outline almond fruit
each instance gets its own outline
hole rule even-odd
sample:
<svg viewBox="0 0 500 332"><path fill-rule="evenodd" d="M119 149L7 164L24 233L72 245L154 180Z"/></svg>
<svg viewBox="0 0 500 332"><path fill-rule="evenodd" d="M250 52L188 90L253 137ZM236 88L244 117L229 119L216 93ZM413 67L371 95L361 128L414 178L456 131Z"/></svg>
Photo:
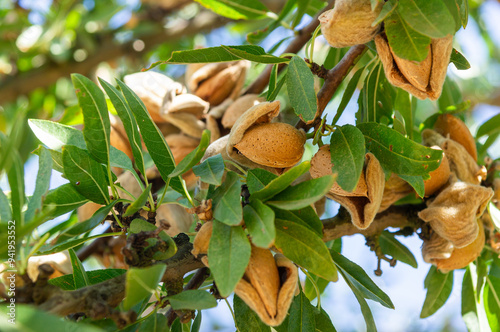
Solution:
<svg viewBox="0 0 500 332"><path fill-rule="evenodd" d="M433 171L429 172L430 178L431 179L425 180L424 179L425 196L430 196L442 187L448 182L450 175L450 168L447 157L443 153L443 158L438 168ZM441 150L438 146L433 146L430 148Z"/></svg>
<svg viewBox="0 0 500 332"><path fill-rule="evenodd" d="M477 150L475 141L473 137L465 123L458 118L450 114L442 114L438 116L433 128L440 134L445 137L447 137L457 142L462 145L473 158L477 162Z"/></svg>

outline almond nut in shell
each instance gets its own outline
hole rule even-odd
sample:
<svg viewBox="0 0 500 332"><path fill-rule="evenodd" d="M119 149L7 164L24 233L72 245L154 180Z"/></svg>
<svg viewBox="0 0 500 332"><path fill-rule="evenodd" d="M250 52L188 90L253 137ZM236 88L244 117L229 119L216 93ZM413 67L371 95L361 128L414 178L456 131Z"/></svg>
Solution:
<svg viewBox="0 0 500 332"><path fill-rule="evenodd" d="M438 117L434 125L434 130L446 138L449 138L457 142L463 146L473 158L477 162L477 150L474 138L473 137L468 128L463 121L456 117L451 114L442 114L438 116Z"/></svg>
<svg viewBox="0 0 500 332"><path fill-rule="evenodd" d="M429 172L430 179L424 180L425 196L429 196L433 194L441 188L448 182L450 175L450 167L446 155L444 155L440 164L438 168L433 171ZM433 146L430 148L442 150L437 146Z"/></svg>

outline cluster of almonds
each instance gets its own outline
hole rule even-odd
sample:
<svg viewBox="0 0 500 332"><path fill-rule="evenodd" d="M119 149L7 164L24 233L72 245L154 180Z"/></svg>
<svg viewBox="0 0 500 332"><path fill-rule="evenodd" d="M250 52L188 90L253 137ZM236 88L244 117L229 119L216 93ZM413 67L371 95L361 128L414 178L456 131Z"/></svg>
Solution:
<svg viewBox="0 0 500 332"><path fill-rule="evenodd" d="M440 96L451 54L453 36L449 35L443 38L432 39L427 58L420 62L411 61L401 58L394 53L380 24L372 26L372 24L379 15L383 6L384 1L379 1L372 11L371 0L337 0L333 9L325 12L319 17L322 33L329 44L333 47L348 47L369 42L374 39L377 51L383 66L386 77L391 84L407 91L419 99L427 99L436 100Z"/></svg>
<svg viewBox="0 0 500 332"><path fill-rule="evenodd" d="M485 210L487 204L493 196L493 189L479 185L486 175L485 167L478 166L475 142L466 125L459 119L449 114L439 115L433 130L427 129L422 132L423 145L442 150L444 157L439 167L430 173L430 179L424 181L427 208L418 213L419 218L428 223L432 229L430 239L425 239L422 250L424 261L434 264L443 272L464 267L479 256L485 241L482 222L479 218ZM386 182L383 171L377 159L371 154L366 153L364 168L357 186L352 192L347 192L335 183L326 196L342 204L350 214L353 224L360 229L365 229L370 226L376 214L385 210L395 202L414 191L410 185L393 173ZM329 146L325 145L312 157L310 174L315 178L331 173L331 160Z"/></svg>

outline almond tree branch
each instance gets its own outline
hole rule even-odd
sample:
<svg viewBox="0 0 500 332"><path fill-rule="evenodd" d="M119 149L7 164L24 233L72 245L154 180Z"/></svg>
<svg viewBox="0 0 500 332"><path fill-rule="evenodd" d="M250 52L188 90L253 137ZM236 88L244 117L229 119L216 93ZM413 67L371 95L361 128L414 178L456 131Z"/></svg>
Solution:
<svg viewBox="0 0 500 332"><path fill-rule="evenodd" d="M318 17L324 12L334 7L335 0L330 0L328 4L319 12L316 15L308 25L298 32L297 36L294 39L288 46L283 53L295 53L299 52L310 39L315 30L319 24ZM270 77L272 68L272 65L268 65L265 69L260 75L247 89L243 94L257 94L261 93L265 89L269 82ZM284 68L284 65L280 65L278 68L278 72Z"/></svg>

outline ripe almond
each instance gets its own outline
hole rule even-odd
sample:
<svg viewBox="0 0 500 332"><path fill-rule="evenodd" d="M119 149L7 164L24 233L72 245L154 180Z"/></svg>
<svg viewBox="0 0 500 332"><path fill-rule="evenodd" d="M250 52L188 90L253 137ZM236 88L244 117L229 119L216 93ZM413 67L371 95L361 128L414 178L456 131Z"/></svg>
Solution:
<svg viewBox="0 0 500 332"><path fill-rule="evenodd" d="M450 174L450 168L447 157L443 153L443 158L439 167L435 170L429 173L431 178L427 180L424 180L425 196L429 196L433 194L448 182ZM442 150L437 146L432 146L431 149Z"/></svg>
<svg viewBox="0 0 500 332"><path fill-rule="evenodd" d="M234 146L239 152L252 161L258 164L277 168L293 166L301 160L304 150L304 145L306 138L304 134L291 125L284 123L267 123L265 124L255 125L245 132L242 140Z"/></svg>
<svg viewBox="0 0 500 332"><path fill-rule="evenodd" d="M208 249L213 227L213 223L210 221L204 223L198 232L193 242L193 249L191 252L196 258L199 255L205 255L208 253Z"/></svg>
<svg viewBox="0 0 500 332"><path fill-rule="evenodd" d="M449 136L449 138L461 144L474 159L477 162L477 150L474 138L473 137L465 123L458 118L450 114L443 114L439 115L437 120L435 123L434 128L437 132L445 137Z"/></svg>

